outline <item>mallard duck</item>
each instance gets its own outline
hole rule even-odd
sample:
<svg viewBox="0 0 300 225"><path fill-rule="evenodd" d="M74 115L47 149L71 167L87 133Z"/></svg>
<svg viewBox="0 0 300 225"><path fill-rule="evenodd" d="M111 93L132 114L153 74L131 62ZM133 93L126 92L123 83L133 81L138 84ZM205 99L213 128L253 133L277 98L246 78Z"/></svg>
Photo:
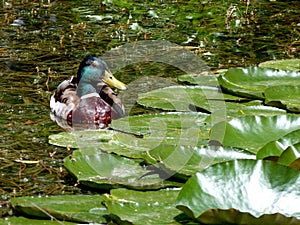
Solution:
<svg viewBox="0 0 300 225"><path fill-rule="evenodd" d="M106 63L100 58L93 56L88 56L81 62L77 73L77 77L73 77L60 83L55 93L51 97L50 101L51 115L52 120L56 121L60 126L67 130L71 130L70 126L79 125L84 129L89 128L98 129L107 128L112 121L110 120L125 116L125 111L120 99L117 95L110 87L122 90L127 90L126 85L115 78L110 71Z"/></svg>

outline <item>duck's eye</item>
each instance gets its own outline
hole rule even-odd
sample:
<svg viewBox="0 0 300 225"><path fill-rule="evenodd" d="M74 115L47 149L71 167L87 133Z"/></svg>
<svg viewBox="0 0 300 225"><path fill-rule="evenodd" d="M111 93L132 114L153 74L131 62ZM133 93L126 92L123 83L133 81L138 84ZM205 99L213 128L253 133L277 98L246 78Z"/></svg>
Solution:
<svg viewBox="0 0 300 225"><path fill-rule="evenodd" d="M93 62L95 61L91 60L87 60L86 63L88 65L93 65Z"/></svg>

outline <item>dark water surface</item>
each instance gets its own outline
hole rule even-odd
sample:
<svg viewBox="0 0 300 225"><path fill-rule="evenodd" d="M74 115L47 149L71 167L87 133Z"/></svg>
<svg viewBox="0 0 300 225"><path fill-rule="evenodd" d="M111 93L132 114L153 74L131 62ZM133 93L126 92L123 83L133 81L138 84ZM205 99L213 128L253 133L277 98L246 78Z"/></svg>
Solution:
<svg viewBox="0 0 300 225"><path fill-rule="evenodd" d="M250 1L249 5L244 1L165 1L161 0L147 1L43 1L7 1L0 2L0 143L0 201L13 196L78 193L83 191L74 186L63 166L62 160L71 153L67 149L54 147L48 144L48 136L62 131L49 117L49 99L56 87L62 80L75 74L79 63L84 56L92 54L101 55L113 48L140 40L166 40L186 47L203 59L212 70L222 69L237 66L255 65L265 60L295 58L299 57L300 35L300 1ZM116 75L121 81L129 83L142 76L154 76L174 78L183 72L168 65L147 62L131 65L117 72Z"/></svg>

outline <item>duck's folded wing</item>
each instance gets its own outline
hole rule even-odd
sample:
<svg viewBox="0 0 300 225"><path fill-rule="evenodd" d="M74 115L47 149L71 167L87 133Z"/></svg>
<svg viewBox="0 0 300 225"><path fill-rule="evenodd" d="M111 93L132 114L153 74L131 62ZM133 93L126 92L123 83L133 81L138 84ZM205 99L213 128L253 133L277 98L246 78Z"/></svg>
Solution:
<svg viewBox="0 0 300 225"><path fill-rule="evenodd" d="M51 96L50 103L51 113L55 115L54 116L67 120L69 118L67 118L71 111L75 109L78 105L80 100L76 93L77 85L73 77L69 80L66 80L61 83L58 87L54 95Z"/></svg>
<svg viewBox="0 0 300 225"><path fill-rule="evenodd" d="M105 85L101 90L99 94L102 99L111 106L112 112L112 119L116 119L125 116L125 112L124 107L121 101L121 100L113 90L109 87Z"/></svg>

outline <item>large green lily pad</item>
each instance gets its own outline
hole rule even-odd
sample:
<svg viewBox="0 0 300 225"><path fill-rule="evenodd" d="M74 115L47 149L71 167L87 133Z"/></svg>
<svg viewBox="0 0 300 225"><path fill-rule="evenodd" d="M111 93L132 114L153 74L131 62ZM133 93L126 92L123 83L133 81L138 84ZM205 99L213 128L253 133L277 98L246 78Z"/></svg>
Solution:
<svg viewBox="0 0 300 225"><path fill-rule="evenodd" d="M300 200L300 173L295 170L272 162L256 160L236 160L214 165L190 178L184 186L177 199L177 207L193 218L205 224L259 224L270 225L283 224L288 225L300 223L300 212L299 208Z"/></svg>
<svg viewBox="0 0 300 225"><path fill-rule="evenodd" d="M126 117L118 120L113 121L112 126L115 129L122 130L131 133L142 134L144 138L138 138L134 139L128 136L119 138L118 141L122 142L126 145L135 146L139 148L146 146L147 151L161 144L171 144L186 145L197 144L203 140L209 138L209 133L211 125L206 121L209 115L195 112L173 112L171 113L147 114L143 115Z"/></svg>
<svg viewBox="0 0 300 225"><path fill-rule="evenodd" d="M142 161L130 159L116 155L104 153L96 154L77 154L76 157L70 158L68 157L64 159L64 165L77 179L80 183L89 187L104 190L121 187L125 187L133 189L140 189L144 190L151 189L157 189L170 186L180 186L181 184L174 182L167 181L162 178L156 173L151 173L142 165Z"/></svg>
<svg viewBox="0 0 300 225"><path fill-rule="evenodd" d="M290 111L295 112L300 112L300 84L299 86L291 85L282 85L278 86L273 86L266 89L264 93L265 95L265 100L266 104L273 104L280 103L284 106Z"/></svg>
<svg viewBox="0 0 300 225"><path fill-rule="evenodd" d="M257 157L255 155L244 150L235 149L230 147L203 146L193 146L195 147L187 146L161 145L154 149L143 153L143 156L146 161L151 164L155 164L157 163L163 165L163 167L168 169L171 175L177 173L184 176L191 176L200 171L214 164L235 159L254 159Z"/></svg>
<svg viewBox="0 0 300 225"><path fill-rule="evenodd" d="M101 204L103 200L102 196L98 195L88 196L90 195L67 195L63 196L36 197L24 197L12 198L11 200L13 208L21 215L33 218L46 219L53 220L54 217L57 220L65 221L82 222L92 222L103 223L107 222L104 217L107 213L106 208Z"/></svg>
<svg viewBox="0 0 300 225"><path fill-rule="evenodd" d="M246 102L250 100L239 97L220 93L219 89L210 87L190 86L173 86L165 88L159 89L139 95L138 103L144 106L166 110L189 111L198 111L213 112L213 119L216 120L218 116L220 120L226 120L226 116L230 117L253 114L265 115L276 114L282 114L286 111L277 108L263 105L261 101L254 101ZM220 116L221 113L224 116Z"/></svg>
<svg viewBox="0 0 300 225"><path fill-rule="evenodd" d="M271 68L276 69L287 70L300 71L300 59L286 59L282 60L273 60L260 63L259 66L265 68Z"/></svg>
<svg viewBox="0 0 300 225"><path fill-rule="evenodd" d="M274 69L255 67L251 67L249 68L232 68L228 70L224 75L219 75L219 82L223 89L240 96L262 99L264 99L264 92L267 88L272 86L287 85L300 85L300 76L297 72L291 71L274 70Z"/></svg>
<svg viewBox="0 0 300 225"><path fill-rule="evenodd" d="M134 191L130 190L122 189L116 189L112 190L110 195L105 195L106 198L104 202L115 221L119 224L138 224L149 225L176 224L180 224L192 220L184 216L180 215L181 211L175 208L175 203L176 199L180 190L178 189L172 189L147 192Z"/></svg>
<svg viewBox="0 0 300 225"><path fill-rule="evenodd" d="M223 107L225 112L225 104L220 104L225 100L238 100L239 97L221 93L219 89L214 87L200 86L172 86L164 88L158 89L145 93L139 95L137 102L143 106L157 108L166 110L181 111L196 111L195 106L200 108L205 111L212 112L217 108L220 110L220 107Z"/></svg>
<svg viewBox="0 0 300 225"><path fill-rule="evenodd" d="M261 116L247 116L235 118L227 122L223 122L215 125L212 129L216 129L220 133L224 132L218 141L225 146L229 146L241 148L245 149L254 153L257 153L257 151L268 143L272 141L278 140L280 138L293 131L300 129L300 117L296 115L278 115L269 117Z"/></svg>

